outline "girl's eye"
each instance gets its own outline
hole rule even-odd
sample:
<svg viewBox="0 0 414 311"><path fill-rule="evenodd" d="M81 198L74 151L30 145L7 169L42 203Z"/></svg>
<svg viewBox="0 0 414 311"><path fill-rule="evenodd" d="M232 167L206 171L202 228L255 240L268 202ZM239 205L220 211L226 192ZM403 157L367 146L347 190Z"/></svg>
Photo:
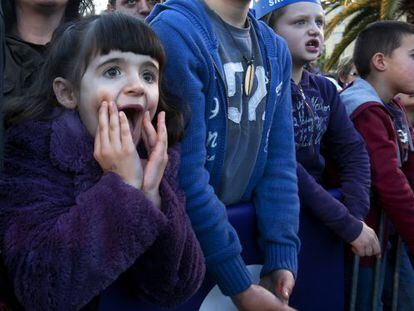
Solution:
<svg viewBox="0 0 414 311"><path fill-rule="evenodd" d="M303 19L299 20L298 20L294 23L298 25L303 25L307 22Z"/></svg>
<svg viewBox="0 0 414 311"><path fill-rule="evenodd" d="M112 67L108 69L104 72L104 76L105 76L109 78L114 78L120 75L121 75L121 71L120 71L119 67Z"/></svg>
<svg viewBox="0 0 414 311"><path fill-rule="evenodd" d="M322 20L317 20L316 23L319 27L323 27L324 25L324 21Z"/></svg>
<svg viewBox="0 0 414 311"><path fill-rule="evenodd" d="M142 74L142 76L143 80L147 82L148 83L152 83L156 82L157 77L156 76L153 72L147 71Z"/></svg>

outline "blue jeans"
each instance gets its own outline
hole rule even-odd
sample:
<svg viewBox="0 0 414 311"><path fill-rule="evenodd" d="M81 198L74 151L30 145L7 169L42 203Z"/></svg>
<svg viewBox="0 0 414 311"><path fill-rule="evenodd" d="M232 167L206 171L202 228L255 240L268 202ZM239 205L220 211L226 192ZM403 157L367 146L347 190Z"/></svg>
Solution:
<svg viewBox="0 0 414 311"><path fill-rule="evenodd" d="M407 246L403 242L400 253L399 276L398 299L397 311L410 311L414 310L414 270L412 265L408 256L408 251ZM391 310L392 304L393 284L393 280L395 268L395 258L391 258L389 255L387 262L387 268L385 276L385 282L383 294L383 298L385 310Z"/></svg>
<svg viewBox="0 0 414 311"><path fill-rule="evenodd" d="M356 310L360 311L383 311L383 306L382 299L381 299L384 283L386 267L386 260L381 260L380 273L378 285L378 294L376 300L377 308L374 310L373 301L375 277L375 267L359 267L358 286L356 304Z"/></svg>
<svg viewBox="0 0 414 311"><path fill-rule="evenodd" d="M396 256L395 252L397 245L397 241L391 241L388 246L387 251L381 263L378 294L376 298L377 308L373 311L391 310L392 303L393 283ZM397 311L410 311L414 310L414 271L410 261L405 243L403 243L400 252L399 273L398 302ZM375 267L360 267L359 271L358 286L358 291L356 303L356 310L361 311L369 311L373 310L373 296Z"/></svg>

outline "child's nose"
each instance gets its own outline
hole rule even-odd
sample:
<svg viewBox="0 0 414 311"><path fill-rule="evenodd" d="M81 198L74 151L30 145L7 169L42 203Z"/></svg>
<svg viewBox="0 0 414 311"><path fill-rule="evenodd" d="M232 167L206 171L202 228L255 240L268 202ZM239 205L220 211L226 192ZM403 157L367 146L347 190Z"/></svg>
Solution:
<svg viewBox="0 0 414 311"><path fill-rule="evenodd" d="M146 16L149 15L150 11L150 8L147 2L147 0L140 0L138 8L138 12L141 14Z"/></svg>
<svg viewBox="0 0 414 311"><path fill-rule="evenodd" d="M140 96L144 95L145 89L143 82L141 78L138 74L131 76L128 81L128 83L124 90L124 91L127 95L134 96Z"/></svg>
<svg viewBox="0 0 414 311"><path fill-rule="evenodd" d="M319 35L321 30L320 31L319 27L315 24L311 26L309 30L309 34L312 35L317 36L315 35Z"/></svg>

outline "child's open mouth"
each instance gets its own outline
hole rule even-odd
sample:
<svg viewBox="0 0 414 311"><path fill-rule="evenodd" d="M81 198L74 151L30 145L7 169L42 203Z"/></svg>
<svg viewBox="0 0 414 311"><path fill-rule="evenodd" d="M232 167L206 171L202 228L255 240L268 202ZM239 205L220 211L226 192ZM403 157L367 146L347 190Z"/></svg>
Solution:
<svg viewBox="0 0 414 311"><path fill-rule="evenodd" d="M320 44L319 40L315 39L310 39L306 44L306 50L309 52L313 53L317 53L319 52L319 48Z"/></svg>
<svg viewBox="0 0 414 311"><path fill-rule="evenodd" d="M118 109L120 110L118 111L123 111L125 114L127 118L131 133L133 142L137 144L141 136L142 121L144 116L144 107L141 105L135 104L131 104L129 105L124 105Z"/></svg>

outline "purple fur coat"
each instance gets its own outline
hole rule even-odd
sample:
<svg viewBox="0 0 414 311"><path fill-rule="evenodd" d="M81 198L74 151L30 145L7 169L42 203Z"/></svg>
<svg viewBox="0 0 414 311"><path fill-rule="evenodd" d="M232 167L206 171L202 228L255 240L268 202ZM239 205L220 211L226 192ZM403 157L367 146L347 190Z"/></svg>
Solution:
<svg viewBox="0 0 414 311"><path fill-rule="evenodd" d="M2 254L18 300L28 310L77 310L83 307L127 270L128 287L140 298L164 306L174 306L189 298L199 287L204 277L204 258L185 211L184 194L178 189L176 176L179 163L179 151L173 148L169 148L169 161L159 189L163 204L161 210L155 208L142 192L124 183L118 174L103 173L93 157L93 139L87 132L75 111L67 110L50 121L32 121L10 128L6 134L5 157L5 168L0 180L0 233Z"/></svg>

